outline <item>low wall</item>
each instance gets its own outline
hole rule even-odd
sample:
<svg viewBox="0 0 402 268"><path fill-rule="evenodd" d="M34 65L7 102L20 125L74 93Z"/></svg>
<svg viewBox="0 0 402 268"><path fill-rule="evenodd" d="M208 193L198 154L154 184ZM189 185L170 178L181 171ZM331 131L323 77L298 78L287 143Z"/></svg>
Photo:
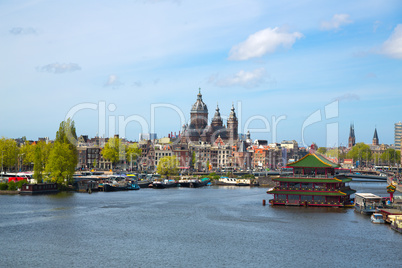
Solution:
<svg viewBox="0 0 402 268"><path fill-rule="evenodd" d="M2 194L19 194L19 191L15 191L1 190L0 192L0 196Z"/></svg>
<svg viewBox="0 0 402 268"><path fill-rule="evenodd" d="M259 177L258 178L259 186L262 187L273 187L275 186L275 182L272 181L273 176L261 177L263 176Z"/></svg>

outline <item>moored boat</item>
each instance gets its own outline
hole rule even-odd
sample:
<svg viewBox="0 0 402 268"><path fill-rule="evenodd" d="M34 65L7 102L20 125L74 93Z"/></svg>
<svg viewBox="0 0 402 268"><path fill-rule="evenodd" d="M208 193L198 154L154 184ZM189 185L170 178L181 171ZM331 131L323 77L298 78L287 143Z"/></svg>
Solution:
<svg viewBox="0 0 402 268"><path fill-rule="evenodd" d="M398 215L399 216L389 216L391 223L391 229L397 232L402 233L402 216Z"/></svg>
<svg viewBox="0 0 402 268"><path fill-rule="evenodd" d="M41 183L39 184L23 184L20 193L22 195L28 195L47 194L51 194L58 193L59 191L57 187L57 183Z"/></svg>
<svg viewBox="0 0 402 268"><path fill-rule="evenodd" d="M201 179L182 179L178 181L178 184L181 186L179 187L197 188L205 186L210 182L209 178L205 178Z"/></svg>
<svg viewBox="0 0 402 268"><path fill-rule="evenodd" d="M220 177L217 183L219 185L234 185L234 187L237 183L237 178L221 177Z"/></svg>
<svg viewBox="0 0 402 268"><path fill-rule="evenodd" d="M384 218L383 220L383 215L380 213L373 213L371 216L371 222L374 223L385 223Z"/></svg>
<svg viewBox="0 0 402 268"><path fill-rule="evenodd" d="M377 207L382 207L382 197L376 195L371 193L356 193L355 196L355 211L364 214L370 214L376 212Z"/></svg>
<svg viewBox="0 0 402 268"><path fill-rule="evenodd" d="M178 183L174 180L165 180L161 181L155 181L152 183L152 187L156 189L162 189L176 187L178 186Z"/></svg>

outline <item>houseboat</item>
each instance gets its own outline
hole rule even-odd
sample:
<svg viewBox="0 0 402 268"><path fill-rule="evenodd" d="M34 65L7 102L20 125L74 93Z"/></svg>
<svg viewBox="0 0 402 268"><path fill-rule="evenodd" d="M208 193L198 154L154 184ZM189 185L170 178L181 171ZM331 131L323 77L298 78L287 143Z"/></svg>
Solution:
<svg viewBox="0 0 402 268"><path fill-rule="evenodd" d="M200 180L201 179L191 178L183 178L178 181L180 187L197 188L205 186L210 182L209 178L204 178Z"/></svg>
<svg viewBox="0 0 402 268"><path fill-rule="evenodd" d="M82 180L81 180L76 183L76 190L79 192L86 192L91 193L95 191L99 191L99 184L97 181L86 179Z"/></svg>
<svg viewBox="0 0 402 268"><path fill-rule="evenodd" d="M51 194L58 193L59 191L57 187L57 183L41 183L39 184L23 184L20 193L22 195L30 195L47 194Z"/></svg>
<svg viewBox="0 0 402 268"><path fill-rule="evenodd" d="M382 200L383 198L374 194L370 193L359 193L355 194L355 211L364 214L371 214L375 212L378 207L382 207Z"/></svg>
<svg viewBox="0 0 402 268"><path fill-rule="evenodd" d="M277 185L266 192L272 194L274 198L269 201L271 205L315 206L344 207L353 206L350 195L357 192L346 185L352 179L344 175L336 174L334 170L340 166L317 153L309 153L301 159L295 162L287 164L287 168L291 168L291 172L283 173L279 176L272 179Z"/></svg>
<svg viewBox="0 0 402 268"><path fill-rule="evenodd" d="M174 180L170 180L166 179L162 181L154 181L152 184L152 188L157 189L162 189L176 187L178 186L178 183Z"/></svg>

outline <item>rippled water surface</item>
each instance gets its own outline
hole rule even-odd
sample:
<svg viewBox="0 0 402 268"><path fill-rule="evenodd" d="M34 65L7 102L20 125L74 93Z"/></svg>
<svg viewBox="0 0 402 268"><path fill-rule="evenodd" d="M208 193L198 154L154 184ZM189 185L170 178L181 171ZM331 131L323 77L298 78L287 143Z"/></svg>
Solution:
<svg viewBox="0 0 402 268"><path fill-rule="evenodd" d="M0 195L0 267L214 267L282 267L286 266L307 267L400 267L402 260L402 235L391 230L388 225L375 225L370 222L369 217L356 213L351 209L287 207L262 206L262 200L270 198L265 188L215 187L207 187L197 189L179 188L158 190L152 189L142 189L138 191L84 194L80 193L61 193L57 195L37 196ZM353 183L351 187L361 192L370 192L386 196L385 183Z"/></svg>

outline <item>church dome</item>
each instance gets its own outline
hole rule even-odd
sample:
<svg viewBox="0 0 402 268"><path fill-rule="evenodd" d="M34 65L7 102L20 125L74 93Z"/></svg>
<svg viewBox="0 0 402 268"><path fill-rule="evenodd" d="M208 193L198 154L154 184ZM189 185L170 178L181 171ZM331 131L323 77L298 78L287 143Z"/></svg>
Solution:
<svg viewBox="0 0 402 268"><path fill-rule="evenodd" d="M207 105L203 102L202 97L202 95L199 89L199 94L197 96L197 100L193 105L191 111L191 113L206 113L208 112Z"/></svg>

